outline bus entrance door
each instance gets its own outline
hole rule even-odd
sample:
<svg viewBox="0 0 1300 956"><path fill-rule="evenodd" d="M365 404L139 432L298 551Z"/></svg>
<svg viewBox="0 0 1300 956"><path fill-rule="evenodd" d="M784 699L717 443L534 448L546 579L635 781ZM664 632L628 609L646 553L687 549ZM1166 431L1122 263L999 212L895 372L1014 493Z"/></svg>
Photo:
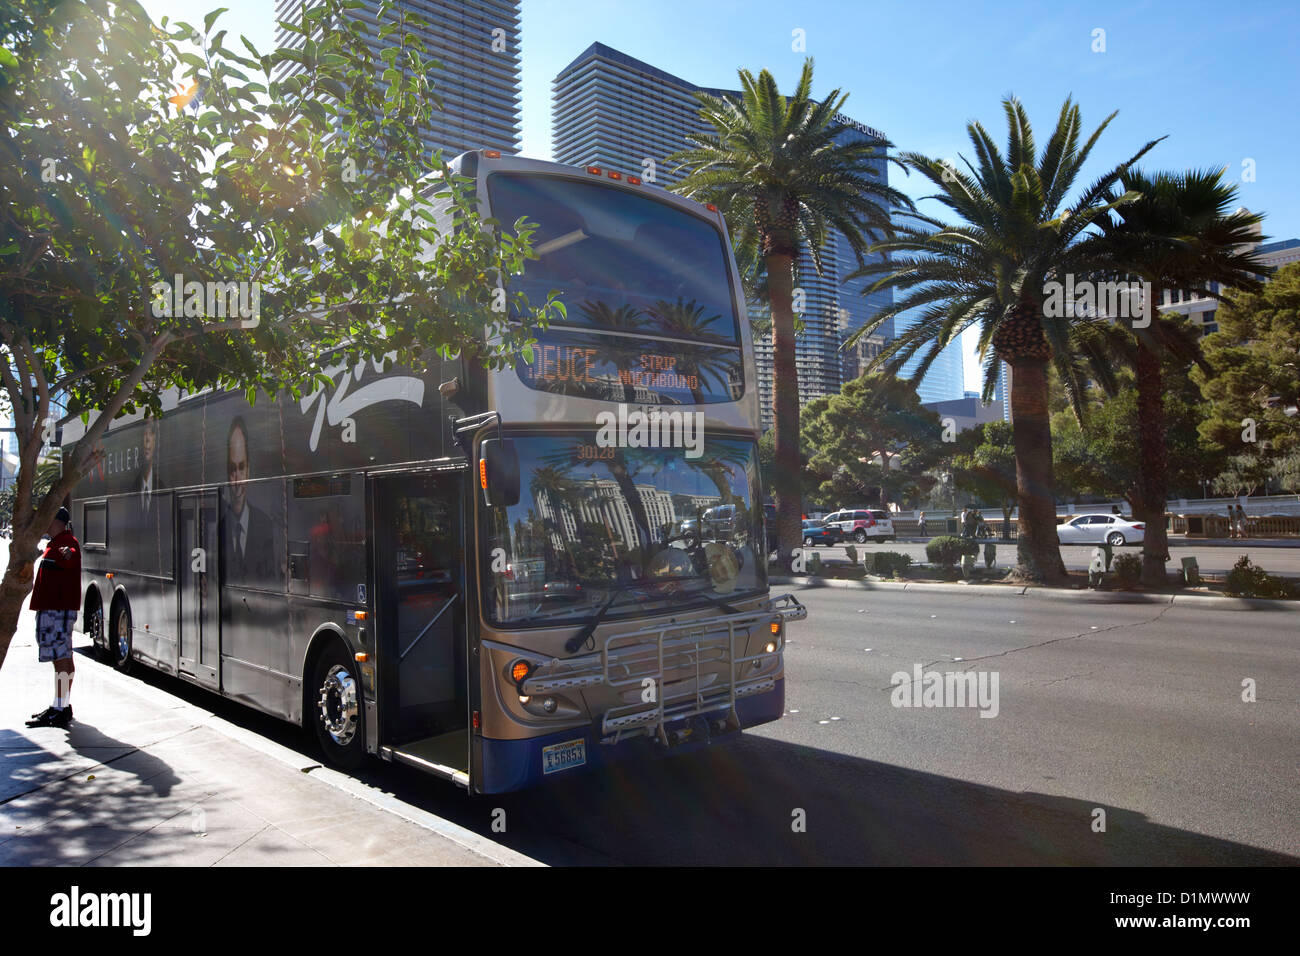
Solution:
<svg viewBox="0 0 1300 956"><path fill-rule="evenodd" d="M178 550L179 672L208 687L219 688L219 627L219 537L217 529L218 501L215 491L178 496L177 545Z"/></svg>
<svg viewBox="0 0 1300 956"><path fill-rule="evenodd" d="M460 781L468 769L468 740L466 714L466 634L464 624L464 541L461 514L463 480L458 472L423 476L400 476L375 479L375 559L377 595L376 609L381 661L382 734L390 744L381 754Z"/></svg>

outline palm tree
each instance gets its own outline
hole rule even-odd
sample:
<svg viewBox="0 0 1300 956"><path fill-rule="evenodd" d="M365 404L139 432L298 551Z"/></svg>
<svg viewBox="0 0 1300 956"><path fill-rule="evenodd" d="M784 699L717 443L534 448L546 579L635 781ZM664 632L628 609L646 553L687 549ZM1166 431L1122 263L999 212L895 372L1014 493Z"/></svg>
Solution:
<svg viewBox="0 0 1300 956"><path fill-rule="evenodd" d="M1143 319L1115 317L1133 338L1133 348L1126 350L1135 372L1141 448L1138 517L1145 522L1142 581L1149 586L1165 586L1168 548L1164 516L1168 486L1162 355L1205 366L1196 336L1180 325L1153 317L1166 290L1189 289L1218 298L1210 283L1256 292L1269 269L1248 250L1263 238L1255 231L1263 217L1242 209L1229 213L1237 199L1237 187L1223 180L1223 170L1192 170L1181 173L1162 172L1149 176L1135 169L1126 171L1112 197L1121 190L1139 197L1116 208L1114 215L1100 219L1101 234L1087 242L1113 263L1109 275L1142 279L1149 301Z"/></svg>
<svg viewBox="0 0 1300 956"><path fill-rule="evenodd" d="M1152 141L1125 163L1108 171L1066 204L1083 167L1114 112L1082 144L1080 108L1067 98L1046 147L1038 155L1030 123L1021 103L1012 96L1002 100L1009 128L1005 158L981 123L967 124L977 164L964 160L965 170L917 153L902 153L901 161L930 180L940 191L933 197L965 221L953 226L926 216L914 216L919 224L900 229L900 238L872 246L893 258L853 273L880 276L869 291L891 287L903 293L850 338L848 345L904 310L926 306L918 321L883 350L875 363L895 372L925 348L914 377L920 379L941 350L970 326L979 326L979 350L985 358L984 398L991 399L1001 358L1012 367L1011 403L1020 519L1017 574L1027 580L1057 580L1065 574L1057 540L1048 400L1048 362L1056 365L1077 415L1083 409L1084 381L1071 341L1072 314L1048 315L1045 285L1057 275L1083 272L1081 241L1089 227L1131 197L1109 194L1125 169L1159 141Z"/></svg>
<svg viewBox="0 0 1300 956"><path fill-rule="evenodd" d="M794 95L782 97L772 73L740 70L741 95L718 97L698 92L702 119L714 128L712 133L689 139L693 146L670 157L690 173L673 188L685 195L716 205L725 217L741 262L763 263L772 317L774 354L775 471L780 560L788 566L791 550L801 542L801 516L798 377L795 361L795 319L793 309L793 271L801 249L808 249L819 274L823 268L821 248L830 229L838 232L862 263L872 239L893 235L890 208L913 208L910 200L878 179L870 161L891 144L875 138L836 143L841 128L834 118L848 98L837 89L819 103L811 94L813 60L807 59Z"/></svg>

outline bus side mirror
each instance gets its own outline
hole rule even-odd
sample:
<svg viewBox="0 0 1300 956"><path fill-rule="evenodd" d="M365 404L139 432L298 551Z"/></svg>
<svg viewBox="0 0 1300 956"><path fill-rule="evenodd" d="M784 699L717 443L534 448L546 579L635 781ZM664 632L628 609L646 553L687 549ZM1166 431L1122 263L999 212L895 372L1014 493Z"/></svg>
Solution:
<svg viewBox="0 0 1300 956"><path fill-rule="evenodd" d="M509 507L518 503L520 495L520 477L518 455L512 439L486 439L480 444L479 479L485 502L490 507Z"/></svg>

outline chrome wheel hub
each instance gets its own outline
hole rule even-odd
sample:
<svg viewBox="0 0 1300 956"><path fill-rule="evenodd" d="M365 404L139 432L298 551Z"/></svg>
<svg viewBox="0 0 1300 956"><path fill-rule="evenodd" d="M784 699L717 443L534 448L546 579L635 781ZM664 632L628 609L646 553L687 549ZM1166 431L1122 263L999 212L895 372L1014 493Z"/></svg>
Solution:
<svg viewBox="0 0 1300 956"><path fill-rule="evenodd" d="M117 624L116 657L119 662L125 662L130 653L131 628L127 614L123 613L118 615Z"/></svg>
<svg viewBox="0 0 1300 956"><path fill-rule="evenodd" d="M343 665L334 665L327 674L321 688L318 702L321 723L335 743L346 747L355 738L359 715L359 696L355 679Z"/></svg>

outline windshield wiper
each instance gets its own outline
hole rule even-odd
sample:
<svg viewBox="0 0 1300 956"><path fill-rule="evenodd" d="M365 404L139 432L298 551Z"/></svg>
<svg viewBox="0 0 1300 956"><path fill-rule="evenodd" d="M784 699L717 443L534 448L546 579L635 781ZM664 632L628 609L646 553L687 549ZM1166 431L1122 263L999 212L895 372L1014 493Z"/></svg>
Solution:
<svg viewBox="0 0 1300 956"><path fill-rule="evenodd" d="M615 590L590 620L572 637L563 645L568 653L574 653L588 641L607 613L617 601L623 591ZM629 583L622 586L644 588L652 584L707 580L706 576L694 575L645 579ZM729 614L740 613L722 598L703 591L689 593L691 597L702 597L715 606Z"/></svg>
<svg viewBox="0 0 1300 956"><path fill-rule="evenodd" d="M615 589L593 617L571 638L564 645L566 652L573 654L588 641L603 618L617 600L621 592Z"/></svg>

